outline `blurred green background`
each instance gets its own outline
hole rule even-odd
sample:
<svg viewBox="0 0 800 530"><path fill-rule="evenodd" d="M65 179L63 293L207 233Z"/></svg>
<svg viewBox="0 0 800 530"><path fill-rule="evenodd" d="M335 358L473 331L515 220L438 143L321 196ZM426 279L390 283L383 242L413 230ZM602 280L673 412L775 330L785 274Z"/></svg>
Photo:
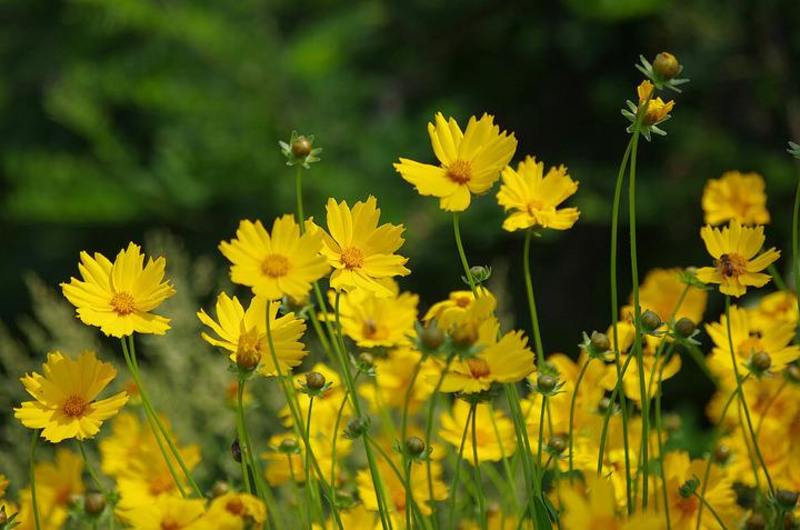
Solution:
<svg viewBox="0 0 800 530"><path fill-rule="evenodd" d="M433 161L425 125L439 109L463 122L472 114L493 113L502 127L517 132L519 159L530 152L550 165L565 163L582 186L573 201L583 212L574 230L536 240L533 271L547 350L575 353L581 330L605 329L608 324L608 228L613 180L626 140L626 122L618 111L634 94L640 75L633 67L640 53L650 58L664 49L676 53L692 81L678 98L674 118L664 125L669 134L640 150L640 268L697 264L707 259L697 232L702 221L699 198L705 181L727 170L757 171L765 176L773 220L767 235L772 244L788 249L790 209L797 172L785 150L787 139L800 139L800 3L795 0L668 1L664 0L567 0L547 2L450 2L419 0L361 2L258 0L4 0L0 5L0 232L4 249L0 267L0 317L5 337L43 357L49 331L38 330L40 341L31 341L32 297L75 274L79 250L90 249L112 255L130 240L141 241L155 230L171 232L188 259L211 264L216 278L224 277L224 260L216 251L218 241L232 236L239 218L271 219L294 208L292 169L286 167L276 144L293 130L315 134L324 159L305 177L307 212L320 217L326 196L356 200L375 193L387 220L405 223L412 275L402 285L423 294L423 308L461 285L449 221L432 199L419 197L391 168L398 155ZM463 217L466 248L472 262L494 265L496 285L524 327L527 321L521 287L520 237L501 232L502 213L491 195L479 200ZM700 404L710 391L691 372L667 384L667 393ZM717 319L721 302L713 295L707 317ZM625 267L619 273L625 297L630 289ZM208 303L211 287L200 292L198 303ZM6 366L4 378L17 377L19 370ZM22 280L31 271L45 283Z"/></svg>

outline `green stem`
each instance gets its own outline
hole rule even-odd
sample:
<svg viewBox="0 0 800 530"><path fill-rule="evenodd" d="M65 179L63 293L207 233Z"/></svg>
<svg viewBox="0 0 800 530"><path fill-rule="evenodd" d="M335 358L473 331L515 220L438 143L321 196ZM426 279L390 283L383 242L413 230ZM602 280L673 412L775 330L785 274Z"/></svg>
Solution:
<svg viewBox="0 0 800 530"><path fill-rule="evenodd" d="M628 355L622 367L618 376L617 383L614 387L609 398L609 406L604 415L601 431L600 441L596 471L599 478L602 472L608 428L611 415L613 411L613 405L619 394L621 404L623 401L624 392L621 389L621 383L634 356ZM625 417L623 407L623 418Z"/></svg>
<svg viewBox="0 0 800 530"><path fill-rule="evenodd" d="M472 420L472 447L475 482L475 488L477 493L478 509L480 526L482 530L487 530L488 522L486 516L486 502L480 468L480 462L478 458L478 447L476 421L477 413L477 405L473 405Z"/></svg>
<svg viewBox="0 0 800 530"><path fill-rule="evenodd" d="M240 464L244 489L247 493L254 494L254 489L250 480L250 474L248 470L249 461L247 444L244 432L244 418L242 400L244 389L244 381L240 378L237 391L237 414L236 418L237 428L237 434L241 452Z"/></svg>
<svg viewBox="0 0 800 530"><path fill-rule="evenodd" d="M611 233L610 270L611 313L614 354L614 360L617 377L616 391L622 384L622 367L618 336L618 314L619 310L617 276L618 243L619 231L619 214L624 176L632 148L633 142L631 137L628 143L621 162L616 180L612 210ZM622 429L624 453L626 484L626 494L628 513L632 513L633 507L631 485L631 474L629 452L628 427L628 414L626 400L624 393L619 391L622 416ZM603 456L603 450L605 443L606 429L604 428L600 441L600 449L598 471L599 475ZM604 427L608 425L608 419L604 419Z"/></svg>
<svg viewBox="0 0 800 530"><path fill-rule="evenodd" d="M455 357L455 351L448 354L444 368L432 392L428 406L425 430L425 448L431 447L431 442L435 412L442 384ZM431 459L426 460L426 470L429 493L429 497L433 500L434 496ZM432 518L435 527L438 529L439 523L434 511Z"/></svg>
<svg viewBox="0 0 800 530"><path fill-rule="evenodd" d="M453 212L453 225L454 235L460 259L464 272L474 296L477 296L477 287L470 271L470 267L464 250L460 232L460 220L458 212Z"/></svg>
<svg viewBox="0 0 800 530"><path fill-rule="evenodd" d="M788 288L783 278L781 273L773 262L767 269L773 280L777 288L782 291L787 291Z"/></svg>
<svg viewBox="0 0 800 530"><path fill-rule="evenodd" d="M759 446L757 437L754 431L748 405L744 394L741 377L738 368L738 363L733 345L730 314L730 295L726 295L725 300L725 311L728 342L735 375L739 399L744 412L748 430L753 444L754 451L765 474L771 495L774 496L775 492L772 480Z"/></svg>
<svg viewBox="0 0 800 530"><path fill-rule="evenodd" d="M511 501L514 512L519 512L520 508L516 492L514 476L511 469L505 449L494 414L494 409L491 402L488 403L490 417L492 425L501 455L501 462L505 472L508 491L505 497Z"/></svg>
<svg viewBox="0 0 800 530"><path fill-rule="evenodd" d="M527 298L531 320L532 330L534 335L537 358L537 363L540 368L544 366L544 349L542 343L541 335L532 282L530 258L531 239L534 230L530 229L526 231L523 254L523 267Z"/></svg>
<svg viewBox="0 0 800 530"><path fill-rule="evenodd" d="M299 227L300 227L300 233L303 234L305 230L304 223L305 218L304 215L302 191L302 179L303 167L299 163L296 167L296 176L295 180L296 188L296 203Z"/></svg>
<svg viewBox="0 0 800 530"><path fill-rule="evenodd" d="M89 459L82 440L77 440L77 444L86 468L90 476L97 487L99 492L107 499L109 498L108 492L100 480L99 477Z"/></svg>
<svg viewBox="0 0 800 530"><path fill-rule="evenodd" d="M574 416L576 400L580 385L593 358L589 358L582 366L577 377L570 403L569 421L568 432L568 467L570 478L570 484L573 484L573 448L574 426Z"/></svg>
<svg viewBox="0 0 800 530"><path fill-rule="evenodd" d="M727 530L727 528L723 521L716 511L706 499L701 495L696 492L692 493L700 500L701 504L707 507L714 517L722 530Z"/></svg>
<svg viewBox="0 0 800 530"><path fill-rule="evenodd" d="M797 184L793 207L792 226L792 264L795 295L797 301L799 315L800 313L800 256L798 253L798 247L800 244L800 176L797 180ZM796 334L795 342L797 341L800 334Z"/></svg>
<svg viewBox="0 0 800 530"><path fill-rule="evenodd" d="M537 458L537 466L541 471L542 475L544 474L544 470L542 466L542 458L544 426L545 418L545 413L547 401L547 396L542 393L542 399L540 416L538 437Z"/></svg>
<svg viewBox="0 0 800 530"><path fill-rule="evenodd" d="M164 444L163 435L165 440L169 440L169 435L163 427L154 416L157 416L150 403L146 392L142 385L141 377L138 368L138 362L129 350L125 338L121 339L123 355L139 392L147 420L153 436L157 443L163 458L176 486L182 497L187 497L183 487L183 482L178 476L177 472Z"/></svg>
<svg viewBox="0 0 800 530"><path fill-rule="evenodd" d="M656 401L655 410L655 424L657 436L657 440L659 468L662 485L665 517L667 530L671 530L671 525L669 509L669 498L667 490L667 480L663 460L664 454L663 445L661 437L662 433L661 387L663 372L672 351L672 346L670 346L660 366L657 380L655 397ZM655 363L658 364L658 356ZM651 382L653 377L651 374Z"/></svg>
<svg viewBox="0 0 800 530"><path fill-rule="evenodd" d="M452 529L456 528L455 523L455 515L457 495L457 490L465 445L470 426L470 422L475 410L476 405L473 403L470 407L464 428L460 443L458 455L455 466L454 477L449 491L451 496L450 501L450 505L448 521L448 528Z"/></svg>
<svg viewBox="0 0 800 530"><path fill-rule="evenodd" d="M36 480L35 468L36 460L36 451L38 440L40 434L38 430L34 430L33 432L30 447L29 477L32 508L35 530L41 530L41 526L37 495Z"/></svg>
<svg viewBox="0 0 800 530"><path fill-rule="evenodd" d="M705 495L707 483L709 478L714 455L713 449L715 445L724 424L724 421L731 404L738 394L738 390L734 390L730 395L724 404L722 409L720 418L717 422L716 431L712 437L712 450L709 455L704 472L704 476L701 485L701 495ZM703 508L702 504L699 508L697 521L696 530L700 530L703 512ZM750 374L747 374L744 379L743 382L749 378Z"/></svg>

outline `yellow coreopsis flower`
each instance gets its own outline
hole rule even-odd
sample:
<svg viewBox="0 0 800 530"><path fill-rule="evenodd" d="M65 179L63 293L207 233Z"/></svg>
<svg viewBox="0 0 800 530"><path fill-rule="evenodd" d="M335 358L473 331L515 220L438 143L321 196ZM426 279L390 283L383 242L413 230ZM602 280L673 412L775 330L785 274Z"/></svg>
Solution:
<svg viewBox="0 0 800 530"><path fill-rule="evenodd" d="M281 373L286 374L294 367L299 365L308 353L300 340L306 329L305 322L291 313L278 317L278 304L271 304L267 315L267 298L257 296L252 299L246 312L236 296L230 297L223 292L218 297L216 308L217 322L202 309L197 313L198 317L214 334L204 332L200 335L210 344L228 352L231 361L246 369L257 369L260 374L266 377L277 375L270 347L267 326L268 321L276 357L280 365Z"/></svg>
<svg viewBox="0 0 800 530"><path fill-rule="evenodd" d="M82 352L75 361L58 352L52 352L43 366L44 375L35 372L20 379L28 392L35 400L23 402L20 407L14 410L15 416L28 428L42 430L41 436L54 444L63 440L73 438L84 440L95 436L103 422L115 415L128 399L126 392L121 392L107 399L97 400L98 396L113 379L116 375L116 371L111 364L100 361L96 358L94 352Z"/></svg>
<svg viewBox="0 0 800 530"><path fill-rule="evenodd" d="M407 292L400 293L397 283L392 280L386 283L393 295L386 297L379 297L368 291L356 290L340 298L340 319L343 332L355 341L358 346L366 348L377 347L391 347L409 343L409 336L413 335L417 314L418 295Z"/></svg>
<svg viewBox="0 0 800 530"><path fill-rule="evenodd" d="M446 300L440 301L433 304L426 313L422 320L426 323L435 319L440 327L447 327L450 323L458 320L472 305L476 298L472 291L466 290L452 291ZM480 286L477 289L480 298L485 294L489 294L491 302L495 298L484 287ZM492 306L490 311L494 311L494 306Z"/></svg>
<svg viewBox="0 0 800 530"><path fill-rule="evenodd" d="M57 530L62 528L68 517L72 502L78 496L84 494L85 488L82 479L84 464L82 457L66 449L58 449L53 462L43 462L36 465L35 470L38 511L43 530ZM35 528L30 489L26 488L19 493L19 512L14 522L20 523L17 530L34 530ZM5 504L0 500L0 505Z"/></svg>
<svg viewBox="0 0 800 530"><path fill-rule="evenodd" d="M780 257L780 252L773 247L756 257L756 255L763 246L765 239L763 226L753 227L744 227L737 221L732 221L721 230L707 225L701 229L700 234L710 255L715 259L714 267L702 267L697 272L697 278L704 283L720 284L720 291L725 294L737 297L745 294L748 286L762 287L771 279L770 275L761 272Z"/></svg>
<svg viewBox="0 0 800 530"><path fill-rule="evenodd" d="M642 123L649 126L656 125L664 121L669 118L669 114L675 105L674 101L665 102L659 97L651 97L654 87L652 83L648 80L644 80L637 88L637 92L639 99L639 105L643 105L646 99L650 97L645 115Z"/></svg>
<svg viewBox="0 0 800 530"><path fill-rule="evenodd" d="M639 513L626 518L618 509L614 487L610 480L603 478L596 478L591 474L586 475L587 486L585 495L572 489L565 489L561 494L564 511L561 519L562 529L567 530L583 530L592 529L615 530L662 530L666 527L663 518L651 512Z"/></svg>
<svg viewBox="0 0 800 530"><path fill-rule="evenodd" d="M432 513L431 501L439 501L447 499L448 493L447 487L442 478L442 466L440 462L430 461L433 490L433 497L430 493L427 470L427 464L412 464L410 472L410 484L414 500L418 506L421 513L426 516ZM413 508L406 503L406 488L404 483L385 460L381 459L376 463L383 483L389 514L394 528L405 528L405 510ZM372 512L379 511L375 488L369 470L360 470L356 477L359 495L366 509ZM393 465L398 466L402 465L398 455L394 455L396 460Z"/></svg>
<svg viewBox="0 0 800 530"><path fill-rule="evenodd" d="M212 530L243 530L262 525L266 518L266 508L263 502L258 498L245 493L228 493L215 498L211 502L205 517L205 521Z"/></svg>
<svg viewBox="0 0 800 530"><path fill-rule="evenodd" d="M751 323L750 317L747 311L736 306L731 306L730 314L731 339L739 368L752 371L758 375L768 372L779 372L789 363L800 357L800 347L791 343L796 333L794 324L779 321L764 329L756 329ZM727 320L723 313L719 322L707 324L705 330L714 343L714 348L708 360L709 367L725 379L730 381L733 375Z"/></svg>
<svg viewBox="0 0 800 530"><path fill-rule="evenodd" d="M516 437L513 423L501 410L491 410L488 404L480 403L476 408L475 430L474 434L477 441L477 454L478 462L493 461L499 461L504 457L509 458L516 450ZM458 399L454 404L450 412L442 414L440 419L441 425L439 436L447 443L459 449L465 429L467 430L462 458L474 465L472 418L467 426L467 421L471 405Z"/></svg>
<svg viewBox="0 0 800 530"><path fill-rule="evenodd" d="M742 173L738 171L727 171L718 179L710 179L703 190L702 205L706 224L716 225L733 220L745 225L762 225L770 222L770 215L766 207L765 183L763 177L756 173Z"/></svg>
<svg viewBox="0 0 800 530"><path fill-rule="evenodd" d="M463 133L453 117L446 120L440 112L435 115L435 123L428 123L428 129L434 153L441 165L436 166L402 158L394 166L404 179L413 185L421 195L439 197L441 209L449 211L463 211L469 207L472 193L478 195L487 192L499 177L501 170L511 161L518 143L513 133L501 132L499 126L495 125L493 116L485 114L478 120L474 115L470 118L466 129Z"/></svg>
<svg viewBox="0 0 800 530"><path fill-rule="evenodd" d="M164 334L169 328L170 319L150 313L175 292L170 283L163 281L166 261L162 256L156 259L149 258L147 264L138 244L130 243L127 248L119 252L113 263L100 253L95 253L93 258L86 252L81 252L79 268L82 280L72 277L69 283L60 283L63 293L69 302L75 306L77 315L85 324L98 327L107 335L118 337L128 336L135 332L147 334Z"/></svg>
<svg viewBox="0 0 800 530"><path fill-rule="evenodd" d="M133 530L204 530L213 528L203 518L205 511L205 501L197 499L188 499L165 497L144 508L130 512L126 517L127 521Z"/></svg>
<svg viewBox="0 0 800 530"><path fill-rule="evenodd" d="M658 268L652 270L647 273L639 289L639 299L642 312L649 310L653 311L660 317L663 322L668 322L673 315L676 321L684 317L688 318L696 323L701 323L706 306L708 293L700 288L690 286L679 307L678 303L687 285L681 279L681 268L662 269ZM622 308L621 314L634 314L633 305Z"/></svg>
<svg viewBox="0 0 800 530"><path fill-rule="evenodd" d="M332 289L348 291L360 289L385 297L392 296L392 290L387 283L390 278L411 274L405 265L409 259L394 253L403 245L403 226L386 223L378 226L381 211L374 196L369 196L367 200L356 202L351 209L345 201L338 203L331 197L326 205L328 233L309 223L310 231L319 231L323 238L322 253L334 270L330 279Z"/></svg>
<svg viewBox="0 0 800 530"><path fill-rule="evenodd" d="M667 496L670 515L671 527L676 530L694 530L697 526L697 519L701 504L701 500L694 495L685 495L681 493L681 486L688 480L693 478L702 479L705 475L706 462L700 459L691 461L685 452L669 452L664 457L664 472L666 479ZM732 486L732 482L719 467L712 466L712 472L709 476L703 497L714 509L726 525L731 528L736 527L735 518L740 511L736 504L736 495ZM706 530L715 530L719 528L719 524L706 508L699 528Z"/></svg>
<svg viewBox="0 0 800 530"><path fill-rule="evenodd" d="M538 227L565 230L571 228L579 217L579 210L573 207L567 208L559 208L560 204L578 190L578 182L571 179L565 166L551 167L545 176L543 163L536 161L535 157L528 156L525 160L519 163L516 171L509 165L502 172L502 184L497 196L498 203L507 211L513 211L503 222L503 229L509 231Z"/></svg>
<svg viewBox="0 0 800 530"><path fill-rule="evenodd" d="M321 254L322 246L322 235L313 229L301 235L299 226L292 215L287 214L275 220L273 224L272 233L268 233L260 221L241 220L234 240L221 242L219 248L222 253L231 263L231 279L234 283L251 287L256 295L274 300L286 296L298 299L304 298L311 288L312 283L327 274L330 268Z"/></svg>
<svg viewBox="0 0 800 530"><path fill-rule="evenodd" d="M441 392L453 392L474 393L486 390L494 383L512 383L520 381L534 371L534 355L527 345L527 339L520 330L507 333L498 340L499 322L491 318L480 325L477 343L482 349L472 357L452 362L442 381Z"/></svg>
<svg viewBox="0 0 800 530"><path fill-rule="evenodd" d="M792 291L785 290L771 293L762 297L759 301L756 307L748 309L751 327L760 330L768 328L777 323L789 323L795 326L798 324L798 305L796 296Z"/></svg>

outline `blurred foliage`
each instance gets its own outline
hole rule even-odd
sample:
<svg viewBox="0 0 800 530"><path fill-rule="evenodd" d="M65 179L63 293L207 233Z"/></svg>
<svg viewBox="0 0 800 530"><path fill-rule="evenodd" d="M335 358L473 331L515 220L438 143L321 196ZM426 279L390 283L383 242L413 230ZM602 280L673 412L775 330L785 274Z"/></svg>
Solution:
<svg viewBox="0 0 800 530"><path fill-rule="evenodd" d="M166 254L180 293L169 308L176 325L165 342L144 343L154 377L173 369L192 376L171 381L193 397L175 401L176 417L224 437L230 425L202 418L203 395L218 392L225 373L198 337L194 311L206 302L222 259L195 259L213 253L218 241L231 236L240 217L268 219L294 209L293 171L285 166L276 142L294 130L314 134L324 153L305 179L307 212L320 217L326 196L354 199L375 193L388 219L408 225L406 252L414 272L403 287L421 292L426 305L461 285L447 217L438 212L436 201L420 198L395 173L390 164L400 155L432 160L425 124L437 109L463 120L488 110L520 139L517 159L530 152L550 164L565 163L582 185L575 201L583 215L575 230L536 241L534 273L547 350L574 353L580 331L607 327L608 225L613 178L626 138L620 109L640 78L633 66L640 53L650 57L665 49L677 54L692 82L680 96L667 136L642 147L639 182L640 268L695 264L705 257L697 232L702 220L699 204L703 183L731 168L764 174L774 223L769 228L770 243L786 247L795 170L784 149L788 138L800 139L800 4L795 0L734 0L722 6L714 0L564 0L560 2L448 2L421 0L363 2L260 0L7 0L0 4L0 205L0 225L6 258L0 262L3 376L18 376L48 349L115 348L79 325L52 288L73 273L79 250L94 249L110 255L155 227L167 228L183 242L153 248ZM477 202L464 217L465 241L473 263L490 263L513 304L507 314L524 315L518 237L500 232L501 212L490 196ZM686 380L671 387L680 399L702 401L708 389ZM1 408L6 411L20 389L3 386ZM5 424L3 438L14 441L21 431ZM192 388L196 380L209 381L210 388ZM0 458L14 460L4 445Z"/></svg>

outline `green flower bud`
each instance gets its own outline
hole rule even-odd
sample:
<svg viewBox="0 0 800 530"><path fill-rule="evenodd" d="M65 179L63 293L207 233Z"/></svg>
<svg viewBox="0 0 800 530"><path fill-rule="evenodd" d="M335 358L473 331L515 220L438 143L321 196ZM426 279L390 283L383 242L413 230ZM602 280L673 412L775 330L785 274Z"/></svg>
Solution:
<svg viewBox="0 0 800 530"><path fill-rule="evenodd" d="M547 393L551 392L556 389L557 383L557 379L549 375L544 374L540 374L537 378L537 386L540 391Z"/></svg>
<svg viewBox="0 0 800 530"><path fill-rule="evenodd" d="M105 510L106 504L106 499L100 492L89 492L85 495L84 502L84 510L87 514L94 515L99 515Z"/></svg>
<svg viewBox="0 0 800 530"><path fill-rule="evenodd" d="M307 156L311 153L313 146L312 142L306 137L301 135L297 137L291 145L291 151L294 156L298 158L302 158Z"/></svg>
<svg viewBox="0 0 800 530"><path fill-rule="evenodd" d="M612 404L611 400L607 397L602 397L598 402L597 409L599 413L604 414L605 414L612 405Z"/></svg>
<svg viewBox="0 0 800 530"><path fill-rule="evenodd" d="M800 367L795 364L791 364L786 367L786 375L792 382L796 383L800 383Z"/></svg>
<svg viewBox="0 0 800 530"><path fill-rule="evenodd" d="M686 317L683 317L676 322L674 326L675 332L680 336L686 338L690 337L696 330L696 326L694 322L690 319Z"/></svg>
<svg viewBox="0 0 800 530"><path fill-rule="evenodd" d="M211 489L210 494L212 498L220 497L226 494L230 491L230 487L228 483L222 480L215 482Z"/></svg>
<svg viewBox="0 0 800 530"><path fill-rule="evenodd" d="M591 335L590 344L593 349L598 353L603 353L609 351L611 348L611 344L609 338L606 334L595 331L593 331Z"/></svg>
<svg viewBox="0 0 800 530"><path fill-rule="evenodd" d="M759 372L764 372L768 370L771 366L771 358L768 353L761 351L752 355L751 359L751 363L753 367Z"/></svg>
<svg viewBox="0 0 800 530"><path fill-rule="evenodd" d="M422 455L426 448L425 443L421 438L415 436L411 436L406 441L406 448L410 454L414 456L418 456Z"/></svg>
<svg viewBox="0 0 800 530"><path fill-rule="evenodd" d="M427 326L421 327L418 333L418 337L421 344L428 350L436 350L445 342L445 335L441 329L437 326L435 322L431 322Z"/></svg>
<svg viewBox="0 0 800 530"><path fill-rule="evenodd" d="M789 510L793 510L798 500L798 493L796 492L784 489L778 489L776 492L775 497L779 504L785 509Z"/></svg>
<svg viewBox="0 0 800 530"><path fill-rule="evenodd" d="M653 69L660 78L664 80L669 80L674 78L682 71L682 67L675 56L673 54L666 52L660 52L655 58L653 62Z"/></svg>
<svg viewBox="0 0 800 530"><path fill-rule="evenodd" d="M653 310L647 310L642 313L640 318L642 326L646 332L652 332L659 328L662 324L662 320Z"/></svg>
<svg viewBox="0 0 800 530"><path fill-rule="evenodd" d="M548 440L547 445L548 450L555 454L561 454L566 450L567 446L567 442L564 436L558 435L554 435Z"/></svg>
<svg viewBox="0 0 800 530"><path fill-rule="evenodd" d="M296 454L299 450L299 445L297 441L293 438L286 438L281 441L278 447L278 451L287 454Z"/></svg>
<svg viewBox="0 0 800 530"><path fill-rule="evenodd" d="M721 443L715 448L714 453L714 458L717 463L721 464L725 464L729 459L732 453L731 449L727 444Z"/></svg>
<svg viewBox="0 0 800 530"><path fill-rule="evenodd" d="M326 381L325 376L318 372L314 371L306 374L305 378L307 387L312 390L318 390L322 389L325 385Z"/></svg>
<svg viewBox="0 0 800 530"><path fill-rule="evenodd" d="M368 416L359 416L350 420L345 431L345 437L349 439L355 439L360 437L367 433L371 422Z"/></svg>

